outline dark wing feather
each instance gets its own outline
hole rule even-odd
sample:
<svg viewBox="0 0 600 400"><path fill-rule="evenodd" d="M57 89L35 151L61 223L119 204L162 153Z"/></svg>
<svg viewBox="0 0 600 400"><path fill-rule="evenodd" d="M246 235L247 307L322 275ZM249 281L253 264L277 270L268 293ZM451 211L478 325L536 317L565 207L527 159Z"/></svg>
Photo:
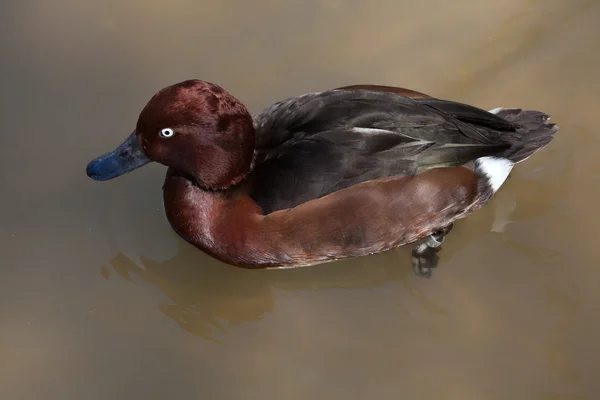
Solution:
<svg viewBox="0 0 600 400"><path fill-rule="evenodd" d="M366 90L382 92L389 92L398 94L406 97L413 98L433 98L426 94L409 89L405 88L388 86L381 85L360 84L354 85L336 88L335 90Z"/></svg>
<svg viewBox="0 0 600 400"><path fill-rule="evenodd" d="M503 130L513 131L516 129L515 125L504 119L496 115L489 112L470 105L451 101L436 99L415 99L415 101L421 105L425 105L442 113L451 116L456 119L463 122L489 128Z"/></svg>
<svg viewBox="0 0 600 400"><path fill-rule="evenodd" d="M411 175L430 168L462 165L482 156L499 154L509 146L498 139L503 130L514 129L510 124L485 111L457 103L446 104L442 101L433 99L412 99L392 93L363 90L334 90L285 100L275 104L256 116L257 143L255 168L250 178L252 198L268 213L297 205L364 181L386 177Z"/></svg>
<svg viewBox="0 0 600 400"><path fill-rule="evenodd" d="M357 127L386 129L400 132L415 127L444 125L445 121L444 117L428 107L421 106L413 100L393 93L374 92L363 90L336 90L319 93L312 93L278 102L264 110L255 116L255 125L257 129L257 150L277 149L284 142L320 132ZM447 127L452 128L450 122Z"/></svg>

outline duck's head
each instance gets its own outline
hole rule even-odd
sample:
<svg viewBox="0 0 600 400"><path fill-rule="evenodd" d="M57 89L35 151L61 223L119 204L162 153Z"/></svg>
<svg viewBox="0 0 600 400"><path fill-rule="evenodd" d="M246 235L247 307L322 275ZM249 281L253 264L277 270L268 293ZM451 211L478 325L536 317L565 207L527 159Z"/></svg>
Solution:
<svg viewBox="0 0 600 400"><path fill-rule="evenodd" d="M87 175L96 180L108 180L132 171L152 161L171 167L188 175L200 185L208 189L223 189L240 181L250 171L255 143L255 133L251 116L243 104L219 86L200 80L189 80L162 89L152 97L140 114L135 131L120 145L114 150L91 161L87 167Z"/></svg>

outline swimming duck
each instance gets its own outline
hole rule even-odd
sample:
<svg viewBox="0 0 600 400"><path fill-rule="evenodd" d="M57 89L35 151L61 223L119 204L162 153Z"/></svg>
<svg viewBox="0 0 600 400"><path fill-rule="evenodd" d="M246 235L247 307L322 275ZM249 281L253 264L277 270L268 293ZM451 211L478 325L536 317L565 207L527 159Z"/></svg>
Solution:
<svg viewBox="0 0 600 400"><path fill-rule="evenodd" d="M163 187L163 198L166 216L172 227L182 238L215 258L229 264L247 268L289 268L378 253L425 239L413 251L413 264L417 273L428 276L433 265L432 259L455 220L463 218L487 203L503 184L513 167L547 145L559 128L548 122L549 116L539 111L505 108L487 111L462 103L438 99L409 89L372 85L355 85L292 97L273 104L252 117L244 105L219 85L200 80L187 80L162 89L153 96L140 113L134 132L116 149L91 161L87 167L87 175L97 181L112 179L154 161L168 167Z"/></svg>

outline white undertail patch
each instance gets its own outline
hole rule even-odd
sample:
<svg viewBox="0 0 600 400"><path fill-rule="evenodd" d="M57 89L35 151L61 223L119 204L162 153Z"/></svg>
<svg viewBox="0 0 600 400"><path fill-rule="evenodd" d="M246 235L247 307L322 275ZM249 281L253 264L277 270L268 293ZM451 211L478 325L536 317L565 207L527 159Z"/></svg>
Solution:
<svg viewBox="0 0 600 400"><path fill-rule="evenodd" d="M488 111L493 114L497 114L504 108L502 107L497 107L499 108L495 108L491 110Z"/></svg>
<svg viewBox="0 0 600 400"><path fill-rule="evenodd" d="M487 182L492 189L494 193L498 191L509 175L515 163L509 159L496 157L481 157L476 160L475 165L475 169L487 178Z"/></svg>

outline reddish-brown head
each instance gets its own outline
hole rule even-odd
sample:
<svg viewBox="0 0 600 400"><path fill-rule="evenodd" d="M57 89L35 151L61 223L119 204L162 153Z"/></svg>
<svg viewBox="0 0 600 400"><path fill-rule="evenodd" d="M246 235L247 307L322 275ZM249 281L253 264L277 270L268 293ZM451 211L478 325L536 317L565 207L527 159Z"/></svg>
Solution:
<svg viewBox="0 0 600 400"><path fill-rule="evenodd" d="M189 80L162 89L152 97L140 114L134 134L112 154L112 160L108 154L93 161L88 165L88 176L98 180L109 179L134 169L129 169L117 174L112 170L116 164L113 157L134 154L137 146L151 161L155 161L185 173L194 178L200 185L210 189L222 189L238 182L250 171L255 143L255 133L251 116L243 104L219 86L199 80ZM129 148L124 152L121 148L129 142ZM145 164L137 160L137 167Z"/></svg>

